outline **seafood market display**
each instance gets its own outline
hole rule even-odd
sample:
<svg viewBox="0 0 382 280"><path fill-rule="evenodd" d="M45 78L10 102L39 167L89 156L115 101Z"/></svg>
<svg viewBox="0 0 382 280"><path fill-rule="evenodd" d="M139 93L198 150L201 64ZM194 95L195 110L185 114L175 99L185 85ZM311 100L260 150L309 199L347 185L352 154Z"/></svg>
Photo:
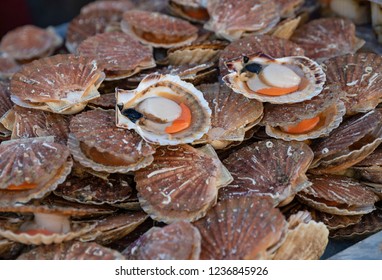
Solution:
<svg viewBox="0 0 382 280"><path fill-rule="evenodd" d="M54 29L27 25L10 31L0 39L0 259L47 259L178 260L321 259L331 239L360 239L382 230L382 53L357 29L368 28L377 43L382 37L381 1L372 1L302 0L113 0L93 2L83 7L77 16L68 23L65 38L58 36Z"/></svg>

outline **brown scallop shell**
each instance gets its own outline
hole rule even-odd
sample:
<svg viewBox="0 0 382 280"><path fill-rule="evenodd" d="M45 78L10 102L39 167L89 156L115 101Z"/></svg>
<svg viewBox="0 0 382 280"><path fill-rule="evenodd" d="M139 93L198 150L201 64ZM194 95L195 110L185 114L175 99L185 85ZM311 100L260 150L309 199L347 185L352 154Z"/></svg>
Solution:
<svg viewBox="0 0 382 280"><path fill-rule="evenodd" d="M207 10L210 16L210 20L204 25L204 28L211 31L214 31L217 36L232 41L237 40L245 34L250 33L264 34L274 27L280 19L278 7L273 0L268 1L256 0L209 0L207 6Z"/></svg>
<svg viewBox="0 0 382 280"><path fill-rule="evenodd" d="M308 139L312 139L329 135L331 131L339 126L346 111L344 103L340 99L341 95L336 86L331 88L327 87L318 95L309 100L297 103L277 105L279 104L266 104L264 107L264 116L262 119L262 124L266 125L266 133L270 136L278 139L282 139L288 141L294 140L301 141ZM290 125L294 125L305 119L309 119L320 115L320 121L314 129L305 133L293 134L283 131L281 127Z"/></svg>
<svg viewBox="0 0 382 280"><path fill-rule="evenodd" d="M194 41L197 37L198 29L194 26L186 21L159 13L135 10L124 12L122 23L121 24L122 31L132 36L141 42L141 43L150 45L154 47L158 47L167 48L185 45Z"/></svg>
<svg viewBox="0 0 382 280"><path fill-rule="evenodd" d="M4 123L5 119L9 113L13 105L10 98L10 93L7 82L5 83L0 82L0 139L3 138L7 138L11 135L11 131L8 129L12 128L6 123Z"/></svg>
<svg viewBox="0 0 382 280"><path fill-rule="evenodd" d="M382 56L372 53L358 53L356 54L349 54L337 57L324 61L323 66L327 76L327 84L330 85L335 83L341 85L341 90L346 93L343 99L346 107L346 115L353 115L360 112L366 112L374 109L378 104L382 98Z"/></svg>
<svg viewBox="0 0 382 280"><path fill-rule="evenodd" d="M305 51L305 55L313 59L320 61L333 57L351 53L354 53L364 45L365 41L356 37L355 32L355 25L349 20L338 18L322 18L320 19L313 20L302 26L295 31L291 39L294 42L300 45Z"/></svg>
<svg viewBox="0 0 382 280"><path fill-rule="evenodd" d="M126 259L117 251L100 245L94 242L85 243L76 241L71 241L58 244L46 245L39 246L34 248L27 252L22 254L18 258L18 260L122 260Z"/></svg>
<svg viewBox="0 0 382 280"><path fill-rule="evenodd" d="M57 143L53 143L53 138L33 138L5 141L0 144L0 154L1 158L0 167L2 171L0 178L0 198L0 205L7 205L19 202L26 202L34 198L40 198L56 188L58 184L62 183L71 170L72 164L69 151L66 146ZM21 190L12 190L6 189L12 186L18 186L25 183L35 185L34 187Z"/></svg>
<svg viewBox="0 0 382 280"><path fill-rule="evenodd" d="M228 158L224 160L224 164L232 175L234 180L229 187L239 187L243 189L249 189L253 194L261 196L271 196L275 204L279 204L310 184L305 174L313 158L313 153L307 144L300 142L288 142L281 140L271 139L257 142L242 148L236 152L232 153Z"/></svg>
<svg viewBox="0 0 382 280"><path fill-rule="evenodd" d="M98 67L96 62L88 58L65 54L61 54L33 61L33 62L26 65L12 77L11 83L12 101L18 105L23 107L34 108L50 111L57 113L72 114L78 112L83 109L88 101L99 96L98 88L104 78L104 74Z"/></svg>
<svg viewBox="0 0 382 280"><path fill-rule="evenodd" d="M153 159L152 155L155 151L154 147L145 142L139 135L132 131L119 128L115 126L115 110L109 110L95 109L95 110L84 112L73 117L70 124L70 129L71 133L69 137L68 145L74 158L82 165L97 171L102 171L110 173L126 173L149 165Z"/></svg>
<svg viewBox="0 0 382 280"><path fill-rule="evenodd" d="M106 1L98 0L99 1L91 2L82 7L80 13L83 14L93 13L99 11L112 11L115 13L122 13L126 11L134 8L135 6L133 3L128 0L118 1L114 0L110 0Z"/></svg>
<svg viewBox="0 0 382 280"><path fill-rule="evenodd" d="M316 176L310 175L309 179L312 185L300 191L297 195L299 200L313 208L324 212L336 215L357 215L369 213L376 209L374 205L378 200L378 198L374 193L361 183L351 178L335 175L328 175Z"/></svg>
<svg viewBox="0 0 382 280"><path fill-rule="evenodd" d="M88 106L94 109L98 107L104 109L114 109L116 105L116 100L115 93L113 92L111 93L101 94L100 97L97 98L90 101L89 100Z"/></svg>
<svg viewBox="0 0 382 280"><path fill-rule="evenodd" d="M371 185L377 189L381 189L382 179L382 146L377 146L379 147L363 160L352 167L352 168L356 173L359 178L366 181L365 184L372 183Z"/></svg>
<svg viewBox="0 0 382 280"><path fill-rule="evenodd" d="M186 221L178 221L161 228L157 227L154 227L150 229L137 240L128 246L122 253L128 260L192 260L199 259L201 241L201 237L198 229L188 222Z"/></svg>
<svg viewBox="0 0 382 280"><path fill-rule="evenodd" d="M211 127L205 136L198 142L206 142L210 143L217 149L228 144L233 141L243 141L245 136L245 132L257 124L261 119L263 111L263 106L261 102L255 100L251 100L241 95L235 93L223 84L216 83L214 84L203 84L197 87L202 92L212 111L211 118Z"/></svg>
<svg viewBox="0 0 382 280"><path fill-rule="evenodd" d="M19 65L10 55L6 53L0 52L0 80L4 80L12 77L13 74L20 70L20 66Z"/></svg>
<svg viewBox="0 0 382 280"><path fill-rule="evenodd" d="M215 207L209 210L205 217L193 223L200 231L202 238L200 259L230 260L245 259L269 259L271 254L280 246L285 236L287 228L287 224L282 214L277 208L273 208L273 203L271 199L266 197L261 198L257 197L242 197L238 198L232 198L218 202Z"/></svg>
<svg viewBox="0 0 382 280"><path fill-rule="evenodd" d="M156 66L153 56L152 48L141 44L132 37L126 34L114 32L109 32L95 35L84 40L77 49L77 53L80 55L96 61L103 68L106 75L105 80L116 80L129 77L145 69L152 68Z"/></svg>
<svg viewBox="0 0 382 280"><path fill-rule="evenodd" d="M265 35L250 35L235 41L231 43L220 53L219 64L220 71L222 76L228 75L228 70L226 66L225 67L225 62L229 61L235 58L245 55L247 56L252 54L261 52L275 58L293 56L304 56L304 51L301 47L294 43L288 40L279 38L273 36Z"/></svg>
<svg viewBox="0 0 382 280"><path fill-rule="evenodd" d="M6 52L15 59L19 61L30 61L30 60L48 56L52 54L56 47L62 44L62 39L56 34L52 28L44 29L31 25L24 25L13 30L9 32L1 39L0 46L0 51Z"/></svg>
<svg viewBox="0 0 382 280"><path fill-rule="evenodd" d="M228 184L232 179L216 155L211 156L209 151L198 150L188 145L181 145L177 146L166 146L158 148L154 157L153 163L149 166L135 172L135 179L137 186L138 196L142 209L150 215L152 219L169 223L180 220L184 220L193 221L205 215L206 211L216 203L218 189Z"/></svg>
<svg viewBox="0 0 382 280"><path fill-rule="evenodd" d="M205 4L206 1L202 0L170 0L169 3L169 7L172 12L177 15L183 18L192 22L197 22L202 23L206 22L209 18L209 15L207 10Z"/></svg>
<svg viewBox="0 0 382 280"><path fill-rule="evenodd" d="M289 40L292 36L295 31L298 27L301 21L301 17L299 15L299 17L288 19L286 19L277 24L270 33L273 36L280 38Z"/></svg>
<svg viewBox="0 0 382 280"><path fill-rule="evenodd" d="M274 2L278 5L280 12L281 19L282 18L288 18L295 17L296 13L303 5L305 1L303 0L274 0Z"/></svg>

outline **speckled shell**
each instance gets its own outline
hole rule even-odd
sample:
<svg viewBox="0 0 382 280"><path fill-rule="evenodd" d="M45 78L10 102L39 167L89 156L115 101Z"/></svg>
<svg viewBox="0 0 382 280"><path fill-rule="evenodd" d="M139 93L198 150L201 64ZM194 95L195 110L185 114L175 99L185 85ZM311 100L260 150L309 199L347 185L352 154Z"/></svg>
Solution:
<svg viewBox="0 0 382 280"><path fill-rule="evenodd" d="M98 67L96 62L87 58L62 54L36 60L26 65L12 77L11 83L12 101L18 105L24 107L40 109L54 112L55 113L72 114L81 111L89 100L93 99L99 96L98 88L104 78L104 74Z"/></svg>
<svg viewBox="0 0 382 280"><path fill-rule="evenodd" d="M277 24L280 19L278 7L273 0L263 1L265 0L210 0L207 5L207 9L211 19L203 26L208 30L214 31L218 37L221 37L230 41L233 41L238 39L246 33L251 33L264 34Z"/></svg>
<svg viewBox="0 0 382 280"><path fill-rule="evenodd" d="M0 51L3 51L7 53L15 59L21 61L27 61L51 55L55 49L57 47L62 44L62 39L56 34L52 28L44 29L31 25L24 25L13 30L7 33L2 39L0 43Z"/></svg>
<svg viewBox="0 0 382 280"><path fill-rule="evenodd" d="M104 109L113 109L115 108L116 100L115 93L113 92L111 93L101 94L101 96L97 98L90 101L89 100L88 106L94 109L98 107Z"/></svg>
<svg viewBox="0 0 382 280"><path fill-rule="evenodd" d="M168 223L180 220L184 220L193 221L205 215L206 211L216 203L218 189L225 186L230 183L232 179L216 155L212 156L208 153L204 151L196 149L188 145L181 145L179 146L170 146L158 148L154 158L154 162L149 166L135 172L135 180L137 184L138 197L142 208L146 212L155 220L162 221Z"/></svg>
<svg viewBox="0 0 382 280"><path fill-rule="evenodd" d="M6 53L0 52L0 80L5 79L11 78L13 74L20 70L20 66L19 65L11 56Z"/></svg>
<svg viewBox="0 0 382 280"><path fill-rule="evenodd" d="M103 69L106 75L105 80L116 80L129 77L145 69L152 68L156 66L153 56L152 47L141 45L139 42L129 35L115 32L110 32L96 35L88 38L81 43L77 49L77 53L80 55L96 61Z"/></svg>
<svg viewBox="0 0 382 280"><path fill-rule="evenodd" d="M250 35L235 41L231 43L220 53L219 64L220 71L222 76L223 76L229 73L225 63L226 62L244 55L248 56L257 53L263 53L275 58L285 57L292 56L304 56L304 51L301 47L294 43L288 40L279 38L273 36L265 35Z"/></svg>
<svg viewBox="0 0 382 280"><path fill-rule="evenodd" d="M198 22L202 23L208 20L209 16L208 12L206 8L206 2L208 1L202 0L170 0L169 3L169 7L172 12L177 15L190 21L194 22Z"/></svg>
<svg viewBox="0 0 382 280"><path fill-rule="evenodd" d="M382 56L372 53L358 53L356 54L350 54L333 58L325 61L323 65L326 73L328 85L338 83L346 94L343 100L346 107L346 115L353 115L360 112L366 112L374 109L380 101L382 97Z"/></svg>
<svg viewBox="0 0 382 280"><path fill-rule="evenodd" d="M318 61L322 61L329 58L355 52L362 47L365 42L361 39L357 38L355 34L355 25L349 20L338 18L320 18L322 19L313 20L302 26L296 30L291 39L294 42L300 45L305 51L305 55Z"/></svg>
<svg viewBox="0 0 382 280"><path fill-rule="evenodd" d="M18 258L18 260L124 260L125 258L117 251L100 245L94 242L85 243L76 241L72 241L59 244L50 245L44 246L39 246L25 253L21 254Z"/></svg>
<svg viewBox="0 0 382 280"><path fill-rule="evenodd" d="M365 186L354 179L342 176L330 175L323 175L321 176L309 176L309 179L312 185L300 191L297 195L298 199L311 207L320 211L336 215L357 215L369 213L376 209L374 205L378 200L378 197L370 190Z"/></svg>
<svg viewBox="0 0 382 280"><path fill-rule="evenodd" d="M202 238L200 259L228 260L249 259L269 259L271 254L277 249L284 238L287 228L287 224L282 214L277 208L273 208L272 200L268 198L243 197L224 200L219 202L209 211L205 217L193 223L200 231Z"/></svg>
<svg viewBox="0 0 382 280"><path fill-rule="evenodd" d="M286 142L282 140L277 140L272 139L258 142L242 148L236 152L232 153L228 158L224 160L224 164L232 175L235 180L229 186L249 189L254 195L265 196L271 196L276 204L282 202L302 189L310 185L305 174L313 158L313 153L309 147L302 142Z"/></svg>
<svg viewBox="0 0 382 280"><path fill-rule="evenodd" d="M141 168L150 164L153 159L152 155L156 150L135 133L115 126L115 110L109 110L95 109L95 110L84 112L72 118L70 125L70 129L71 133L69 137L68 145L74 158L82 165L97 171L102 171L110 173L126 173Z"/></svg>
<svg viewBox="0 0 382 280"><path fill-rule="evenodd" d="M144 234L136 241L127 247L122 253L127 259L134 260L192 260L199 259L201 241L201 237L198 229L188 222L184 221L178 221L161 228L157 227L153 227Z"/></svg>
<svg viewBox="0 0 382 280"><path fill-rule="evenodd" d="M92 13L96 11L112 11L115 13L122 13L126 11L134 8L135 6L133 3L128 0L118 1L109 1L111 0L106 1L98 0L100 1L91 2L86 5L82 7L80 12L81 14L85 14Z"/></svg>
<svg viewBox="0 0 382 280"><path fill-rule="evenodd" d="M176 47L188 44L194 41L197 37L198 29L194 26L186 21L160 13L135 10L124 12L124 14L121 23L121 28L123 32L132 36L144 44L147 44L159 48L159 47L166 48Z"/></svg>
<svg viewBox="0 0 382 280"><path fill-rule="evenodd" d="M257 93L249 88L246 83L240 79L240 73L243 67L243 57L226 62L226 66L231 73L224 76L223 81L237 93L242 94L249 98L258 100L262 102L267 102L275 104L286 104L300 102L311 99L319 94L322 90L326 79L325 74L321 66L314 61L306 57L300 56L278 58L274 59L261 53L249 56L249 63L255 62L264 65L272 64L274 63L283 65L291 68L297 74L307 81L301 85L300 85L297 91L288 94L277 96L269 96Z"/></svg>
<svg viewBox="0 0 382 280"><path fill-rule="evenodd" d="M60 144L54 143L52 138L30 138L28 139L21 139L2 142L0 145L0 170L2 170L0 178L0 205L7 205L19 202L26 202L33 198L40 198L56 188L58 184L62 183L70 172L72 165L72 161L68 158L70 154L66 146ZM37 185L33 188L24 190L8 190L7 188L11 186L18 186L24 183L24 182Z"/></svg>
<svg viewBox="0 0 382 280"><path fill-rule="evenodd" d="M117 90L116 94L117 98L117 107L123 107L123 109L133 108L146 98L158 96L158 94L166 93L166 96L170 96L177 103L183 102L191 111L192 119L191 125L187 128L177 133L169 134L146 130L138 121L135 124L121 113L121 108L117 109L116 122L117 126L122 128L133 129L147 141L151 143L162 145L174 145L186 143L191 143L200 138L209 130L211 122L211 110L207 102L204 98L202 93L191 84L183 81L178 76L166 75L149 75L144 78L136 89L131 91Z"/></svg>
<svg viewBox="0 0 382 280"><path fill-rule="evenodd" d="M238 141L240 142L244 140L245 132L257 124L261 119L263 111L263 107L262 103L255 100L251 100L241 95L236 94L230 89L223 84L216 83L214 84L204 84L196 87L202 92L212 111L211 118L211 128L199 142L207 142L212 144L215 148L219 148L221 141L229 141L227 142Z"/></svg>
<svg viewBox="0 0 382 280"><path fill-rule="evenodd" d="M8 114L13 105L10 98L10 94L8 86L8 84L0 82L0 138L6 138L10 136L11 134L10 128L8 124L4 122L7 114Z"/></svg>
<svg viewBox="0 0 382 280"><path fill-rule="evenodd" d="M330 88L326 87L320 94L307 101L297 103L280 105L276 104L266 104L264 107L264 116L262 119L262 124L266 125L266 133L270 136L278 139L282 139L288 141L294 140L301 141L308 139L314 139L319 137L328 136L330 132L339 126L342 121L346 111L344 103L340 99L342 93L338 91L338 87L334 88ZM309 119L316 116L320 116L320 121L314 129L304 133L296 134L292 134L285 132L280 128L283 126L294 125L305 119Z"/></svg>

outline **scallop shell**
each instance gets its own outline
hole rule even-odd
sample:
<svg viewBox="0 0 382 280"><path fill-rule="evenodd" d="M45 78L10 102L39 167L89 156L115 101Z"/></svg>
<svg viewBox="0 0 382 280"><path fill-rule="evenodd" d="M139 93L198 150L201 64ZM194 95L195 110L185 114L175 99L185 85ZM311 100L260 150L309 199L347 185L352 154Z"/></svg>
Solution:
<svg viewBox="0 0 382 280"><path fill-rule="evenodd" d="M279 204L310 184L305 174L313 158L313 153L309 147L302 142L288 142L273 139L257 142L242 148L236 152L232 153L228 158L224 160L224 164L232 175L234 179L229 187L237 187L247 189L255 195L264 196L271 196L276 204Z"/></svg>
<svg viewBox="0 0 382 280"><path fill-rule="evenodd" d="M295 31L298 27L300 23L301 19L300 15L299 17L291 19L288 19L284 20L277 25L275 27L271 32L271 35L276 37L289 40L292 36Z"/></svg>
<svg viewBox="0 0 382 280"><path fill-rule="evenodd" d="M68 145L74 158L82 165L97 171L101 171L111 173L126 173L149 165L153 159L152 155L156 150L135 133L127 130L121 129L115 126L115 110L109 110L95 109L95 110L84 112L72 118L70 125L70 129L71 133L69 137Z"/></svg>
<svg viewBox="0 0 382 280"><path fill-rule="evenodd" d="M2 171L0 178L1 194L0 205L7 205L19 202L26 202L33 198L40 198L56 188L58 184L62 183L70 172L72 165L72 161L68 158L70 154L66 146L57 143L53 143L53 138L35 138L21 139L2 142L0 145L0 159L1 157L0 168ZM13 186L16 187L26 183L31 184L31 188L19 190L9 190L8 188Z"/></svg>
<svg viewBox="0 0 382 280"><path fill-rule="evenodd" d="M80 13L83 14L93 13L99 11L103 12L104 11L112 11L115 13L122 13L126 11L134 8L135 6L133 3L128 0L118 1L110 0L106 1L98 0L99 1L91 2L82 7Z"/></svg>
<svg viewBox="0 0 382 280"><path fill-rule="evenodd" d="M88 106L94 109L100 107L98 108L107 109L113 109L115 108L116 100L115 93L113 92L111 93L101 94L101 96L97 98L90 101L89 100Z"/></svg>
<svg viewBox="0 0 382 280"><path fill-rule="evenodd" d="M80 55L96 61L100 65L102 66L106 75L105 80L116 80L132 76L142 70L155 67L156 65L153 57L152 48L141 44L129 35L115 32L108 33L102 33L88 38L81 43L77 49L77 53Z"/></svg>
<svg viewBox="0 0 382 280"><path fill-rule="evenodd" d="M18 258L18 260L124 260L125 258L117 251L100 245L94 242L85 243L76 241L67 242L58 244L46 245L39 246L25 253L21 254Z"/></svg>
<svg viewBox="0 0 382 280"><path fill-rule="evenodd" d="M303 5L305 1L303 0L274 0L274 2L278 5L280 12L280 16L283 18L290 18L295 17L296 13Z"/></svg>
<svg viewBox="0 0 382 280"><path fill-rule="evenodd" d="M7 84L3 83L0 82L0 138L6 138L10 136L12 132L8 129L11 128L5 124L7 123L4 123L6 116L9 112L13 105L10 98L10 93Z"/></svg>
<svg viewBox="0 0 382 280"><path fill-rule="evenodd" d="M170 146L158 148L154 158L154 162L149 166L135 172L135 180L137 184L138 197L142 208L147 213L155 220L171 223L180 220L184 220L193 221L205 215L206 211L216 203L218 189L228 184L233 180L216 155L210 155L211 150L208 151L198 150L188 145L181 145L179 146Z"/></svg>
<svg viewBox="0 0 382 280"><path fill-rule="evenodd" d="M309 100L297 103L280 105L276 104L266 104L264 107L264 116L262 120L262 124L266 125L266 133L270 136L278 139L282 139L288 141L294 140L301 141L308 139L314 139L319 137L328 136L330 132L339 126L342 121L346 111L344 103L340 99L341 95L337 87L326 87L320 94ZM310 119L317 116L321 117L319 123L311 130L304 133L292 134L284 131L282 127L291 125L295 125L305 119Z"/></svg>
<svg viewBox="0 0 382 280"><path fill-rule="evenodd" d="M374 153L372 153L363 160L352 167L352 168L356 173L362 180L366 180L365 184L369 184L366 182L368 182L376 183L371 185L375 186L378 190L379 189L378 185L382 184L382 146L377 146L379 147L372 152Z"/></svg>
<svg viewBox="0 0 382 280"><path fill-rule="evenodd" d="M183 81L178 76L166 75L149 75L144 78L135 90L129 91L117 90L117 106L118 108L116 117L117 121L116 126L124 128L133 129L144 138L147 142L163 145L174 145L186 143L191 143L196 140L201 138L210 128L211 116L211 110L208 105L208 103L204 98L202 93L191 84ZM139 120L134 123L127 117L123 115L124 111L132 108L135 110L139 103L148 98L161 96L179 103L184 103L190 109L192 120L189 127L176 133L168 134L163 129L151 128L145 125L146 118L144 115L143 122ZM171 125L171 123L165 123L166 126ZM156 124L159 123L152 121Z"/></svg>
<svg viewBox="0 0 382 280"><path fill-rule="evenodd" d="M320 18L322 19L313 20L297 29L290 40L300 45L305 51L305 55L312 59L319 61L322 61L329 58L355 52L362 47L365 41L356 37L355 32L355 25L349 20L338 18Z"/></svg>
<svg viewBox="0 0 382 280"><path fill-rule="evenodd" d="M326 78L323 69L314 61L306 57L301 56L277 58L275 59L261 53L247 57L249 58L248 63L256 63L263 66L266 65L277 64L285 66L290 69L302 79L297 90L288 94L277 96L270 96L257 93L249 88L246 81L242 79L242 71L245 67L242 57L225 63L231 73L223 77L224 82L237 93L239 93L249 98L258 100L262 102L267 102L275 104L295 103L311 99L319 94L323 89Z"/></svg>
<svg viewBox="0 0 382 280"><path fill-rule="evenodd" d="M123 32L128 34L135 38L142 43L159 48L159 47L166 48L182 46L192 42L197 38L198 29L194 26L186 21L159 13L145 11L133 10L124 13L121 23L121 28Z"/></svg>
<svg viewBox="0 0 382 280"><path fill-rule="evenodd" d="M31 25L24 25L13 30L9 32L1 39L0 46L0 51L4 51L15 59L19 61L30 61L30 60L48 56L52 54L56 47L62 44L62 39L56 34L52 28L44 29Z"/></svg>
<svg viewBox="0 0 382 280"><path fill-rule="evenodd" d="M376 209L374 205L378 200L377 196L365 186L357 181L348 177L332 175L323 175L321 176L309 176L309 179L312 185L300 191L297 195L299 200L313 208L323 212L338 215L357 215L369 213Z"/></svg>
<svg viewBox="0 0 382 280"><path fill-rule="evenodd" d="M326 73L328 85L338 83L346 94L343 100L346 107L346 115L353 115L360 112L366 112L374 109L378 104L382 98L382 92L381 88L382 82L382 56L372 53L358 53L356 54L350 54L333 58L326 60L323 64Z"/></svg>
<svg viewBox="0 0 382 280"><path fill-rule="evenodd" d="M278 7L273 0L268 1L258 0L210 0L207 5L207 9L211 19L204 25L205 29L215 32L217 36L232 41L236 40L243 36L246 33L251 33L264 34L274 27L280 19Z"/></svg>
<svg viewBox="0 0 382 280"><path fill-rule="evenodd" d="M201 23L205 22L209 19L209 15L206 6L205 0L170 0L169 3L169 7L173 13L185 19L193 22L197 22Z"/></svg>
<svg viewBox="0 0 382 280"><path fill-rule="evenodd" d="M104 74L97 66L96 62L83 57L77 57L73 55L57 55L37 60L24 66L22 70L13 75L11 82L12 101L18 105L23 107L40 109L50 111L56 113L71 114L79 112L86 106L87 102L99 96L99 93L97 89L104 79Z"/></svg>
<svg viewBox="0 0 382 280"><path fill-rule="evenodd" d="M20 66L19 65L11 56L6 53L4 53L0 52L0 80L4 79L8 79L12 77L13 74L20 70Z"/></svg>
<svg viewBox="0 0 382 280"><path fill-rule="evenodd" d="M287 224L282 214L277 208L273 208L272 200L268 198L243 197L224 200L217 203L216 206L209 210L205 217L193 223L200 231L202 238L200 259L231 260L246 259L269 259L271 254L278 248L284 239L287 228Z"/></svg>

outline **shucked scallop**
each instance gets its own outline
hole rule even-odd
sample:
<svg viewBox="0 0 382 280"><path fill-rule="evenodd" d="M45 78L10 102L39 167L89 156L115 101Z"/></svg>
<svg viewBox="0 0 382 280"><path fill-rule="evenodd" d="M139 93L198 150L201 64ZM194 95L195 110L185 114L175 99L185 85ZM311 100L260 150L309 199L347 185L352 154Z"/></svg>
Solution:
<svg viewBox="0 0 382 280"><path fill-rule="evenodd" d="M118 127L132 129L142 136L147 142L163 145L174 145L184 143L191 143L200 138L209 130L211 121L211 110L202 93L191 84L183 81L178 76L166 75L149 75L144 78L135 90L117 90L117 114L116 118Z"/></svg>
<svg viewBox="0 0 382 280"><path fill-rule="evenodd" d="M311 99L322 91L326 78L322 68L314 61L302 56L277 58L273 58L261 53L245 56L226 62L226 65L231 73L223 77L223 81L237 93L245 95L246 97L256 99L262 102L267 102L276 104L295 103Z"/></svg>

